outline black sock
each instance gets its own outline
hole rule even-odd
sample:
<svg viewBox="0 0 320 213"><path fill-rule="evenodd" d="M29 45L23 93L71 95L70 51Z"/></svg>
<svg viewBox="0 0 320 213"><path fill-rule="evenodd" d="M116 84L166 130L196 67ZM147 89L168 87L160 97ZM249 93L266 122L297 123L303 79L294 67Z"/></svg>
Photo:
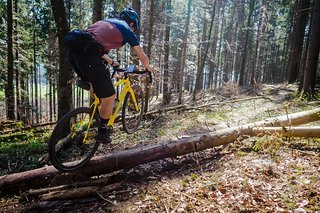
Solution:
<svg viewBox="0 0 320 213"><path fill-rule="evenodd" d="M106 133L106 127L109 121L109 119L104 119L101 117L100 116L101 124L101 125L99 129L101 133Z"/></svg>

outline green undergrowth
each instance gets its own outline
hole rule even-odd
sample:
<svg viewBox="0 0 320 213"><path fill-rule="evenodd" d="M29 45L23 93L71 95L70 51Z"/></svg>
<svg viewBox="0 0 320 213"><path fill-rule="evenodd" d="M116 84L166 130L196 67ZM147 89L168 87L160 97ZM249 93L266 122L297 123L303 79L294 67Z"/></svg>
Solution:
<svg viewBox="0 0 320 213"><path fill-rule="evenodd" d="M3 131L0 135L0 175L15 173L38 168L42 166L42 159L45 155L47 151L47 143L51 131L45 130L46 129L27 128L20 122L7 122L6 124L2 123Z"/></svg>
<svg viewBox="0 0 320 213"><path fill-rule="evenodd" d="M0 135L0 142L3 143L14 143L23 141L27 141L34 138L35 136L34 132L32 131L20 131L22 132L17 132L6 134Z"/></svg>
<svg viewBox="0 0 320 213"><path fill-rule="evenodd" d="M20 172L40 167L42 163L39 160L43 155L46 151L46 143L40 141L35 139L35 140L22 143L0 143L0 175L4 175L4 174Z"/></svg>

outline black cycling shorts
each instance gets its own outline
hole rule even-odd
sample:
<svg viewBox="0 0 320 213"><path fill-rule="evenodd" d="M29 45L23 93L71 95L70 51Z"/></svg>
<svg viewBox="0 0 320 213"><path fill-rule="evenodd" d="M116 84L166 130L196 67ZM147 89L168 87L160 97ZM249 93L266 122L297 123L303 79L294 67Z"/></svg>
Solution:
<svg viewBox="0 0 320 213"><path fill-rule="evenodd" d="M109 70L103 62L103 60L101 56L92 54L80 53L73 52L71 54L75 64L81 71L81 73L80 77L83 76L92 84L94 91L95 94L100 98L104 98L109 97L115 94L115 90L110 76L110 72Z"/></svg>
<svg viewBox="0 0 320 213"><path fill-rule="evenodd" d="M110 77L110 72L104 63L102 56L104 54L103 47L99 43L94 40L90 34L84 31L78 31L76 30L69 32L65 38L68 49L68 59L74 70L83 80L89 81L92 85L95 94L100 98L106 98L111 96L115 94L114 87Z"/></svg>

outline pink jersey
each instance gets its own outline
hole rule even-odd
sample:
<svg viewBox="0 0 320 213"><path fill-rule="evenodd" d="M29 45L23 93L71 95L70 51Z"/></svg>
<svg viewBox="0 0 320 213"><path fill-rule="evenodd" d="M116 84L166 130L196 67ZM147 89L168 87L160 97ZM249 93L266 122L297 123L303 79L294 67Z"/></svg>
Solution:
<svg viewBox="0 0 320 213"><path fill-rule="evenodd" d="M108 51L112 49L116 49L121 47L122 46L127 43L129 43L131 47L133 47L139 45L139 42L136 36L126 22L121 20L115 19L108 19L106 20L98 21L86 29L94 38L96 41L102 45L105 51Z"/></svg>

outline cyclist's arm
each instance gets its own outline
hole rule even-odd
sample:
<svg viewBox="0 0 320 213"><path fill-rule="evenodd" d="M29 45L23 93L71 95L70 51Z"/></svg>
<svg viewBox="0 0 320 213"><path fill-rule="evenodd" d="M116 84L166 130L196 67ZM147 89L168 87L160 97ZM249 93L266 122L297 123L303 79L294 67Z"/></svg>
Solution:
<svg viewBox="0 0 320 213"><path fill-rule="evenodd" d="M141 46L138 45L133 47L132 48L137 55L143 65L148 71L152 72L153 70L154 69L150 66L148 57L146 55L142 49Z"/></svg>
<svg viewBox="0 0 320 213"><path fill-rule="evenodd" d="M107 63L113 67L117 67L121 65L116 61L112 60L107 54L104 54L102 57L103 59L107 61Z"/></svg>

